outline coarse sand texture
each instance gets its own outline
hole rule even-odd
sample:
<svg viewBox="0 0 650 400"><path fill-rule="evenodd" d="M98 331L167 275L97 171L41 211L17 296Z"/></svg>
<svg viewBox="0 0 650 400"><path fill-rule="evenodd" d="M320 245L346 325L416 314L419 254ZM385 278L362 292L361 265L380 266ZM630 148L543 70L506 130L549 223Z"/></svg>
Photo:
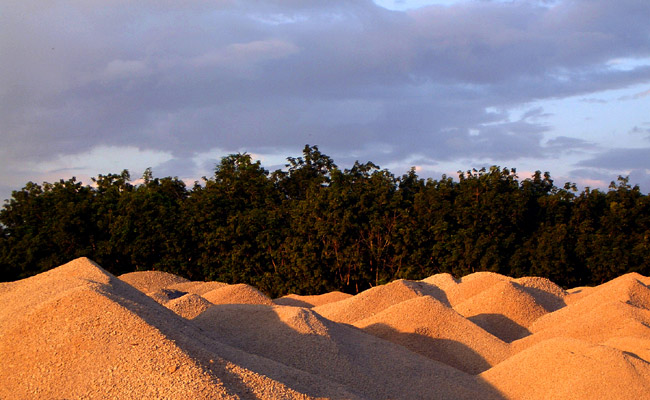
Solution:
<svg viewBox="0 0 650 400"><path fill-rule="evenodd" d="M540 304L518 284L510 281L500 281L461 303L454 306L454 310L502 340L508 342L524 337L530 333L527 328L533 322L548 312Z"/></svg>
<svg viewBox="0 0 650 400"><path fill-rule="evenodd" d="M217 288L203 294L202 297L204 298L213 304L262 304L269 305L273 304L271 299L253 287L245 284L236 284L234 285L229 285Z"/></svg>
<svg viewBox="0 0 650 400"><path fill-rule="evenodd" d="M556 338L539 343L514 356L480 375L510 399L639 399L648 398L650 391L650 363L633 355L608 346L590 344L576 339Z"/></svg>
<svg viewBox="0 0 650 400"><path fill-rule="evenodd" d="M318 295L305 296L290 294L277 299L273 300L274 304L279 305L293 306L310 308L326 304L332 303L352 297L352 295L337 291Z"/></svg>
<svg viewBox="0 0 650 400"><path fill-rule="evenodd" d="M289 295L273 300L252 286L219 282L195 282L161 271L139 271L115 277L87 258L80 258L41 274L15 282L0 283L0 399L360 399L484 399L488 400L585 399L650 399L650 278L632 272L600 285L565 290L543 277L512 278L491 272L479 272L457 279L448 274L437 274L419 281L398 280L354 295L334 292L311 296Z"/></svg>
<svg viewBox="0 0 650 400"><path fill-rule="evenodd" d="M260 359L211 340L188 322L133 288L112 276L87 259L78 259L63 266L18 282L1 295L0 328L0 380L0 399L117 398L121 399L166 398L170 399L305 398L319 397L356 398L341 387L279 364ZM290 382L309 382L312 395L307 396L268 376L242 366L243 364L273 372L275 376Z"/></svg>
<svg viewBox="0 0 650 400"><path fill-rule="evenodd" d="M477 374L504 360L510 351L508 345L496 337L482 329L433 297L421 296L394 305L371 317L358 321L354 325L371 334L401 345L415 352L472 374Z"/></svg>
<svg viewBox="0 0 650 400"><path fill-rule="evenodd" d="M429 295L438 299L446 303L447 299L445 294L439 287L422 282L415 282L403 280L397 280L386 285L376 286L350 298L316 307L315 306L314 311L327 318L337 322L350 323L369 317L391 306L416 297L424 295Z"/></svg>

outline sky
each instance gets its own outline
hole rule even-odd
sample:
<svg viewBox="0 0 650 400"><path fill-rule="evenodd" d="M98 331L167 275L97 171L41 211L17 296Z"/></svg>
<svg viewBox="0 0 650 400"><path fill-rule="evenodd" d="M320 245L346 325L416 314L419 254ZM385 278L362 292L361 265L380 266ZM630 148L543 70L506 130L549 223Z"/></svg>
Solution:
<svg viewBox="0 0 650 400"><path fill-rule="evenodd" d="M189 183L212 174L215 166L224 155L246 151L271 171L284 166L287 156L299 156L305 144L316 145L342 168L348 168L356 161L371 161L399 176L414 166L421 177L457 176L457 171L493 165L515 168L523 179L536 170L549 171L558 186L575 181L580 187L605 188L621 174L648 194L650 185L650 0L378 0L247 0L138 0L7 0L0 3L0 202L30 181L41 183L74 177L88 184L92 176L129 170L135 179L149 166L157 177L176 176Z"/></svg>

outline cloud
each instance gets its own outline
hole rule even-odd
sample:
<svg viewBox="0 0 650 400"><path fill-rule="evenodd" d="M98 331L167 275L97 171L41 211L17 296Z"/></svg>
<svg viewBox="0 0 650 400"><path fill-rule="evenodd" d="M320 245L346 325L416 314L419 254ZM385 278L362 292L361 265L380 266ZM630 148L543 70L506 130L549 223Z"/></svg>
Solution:
<svg viewBox="0 0 650 400"><path fill-rule="evenodd" d="M131 78L136 78L148 74L148 68L143 60L111 60L102 73L103 78L107 80Z"/></svg>
<svg viewBox="0 0 650 400"><path fill-rule="evenodd" d="M589 187L593 189L608 190L611 183L614 182L616 185L618 176L629 177L631 186L637 185L641 188L645 188L650 187L650 170L646 169L634 169L624 172L618 172L599 169L587 168L581 168L569 171L573 181L581 188Z"/></svg>
<svg viewBox="0 0 650 400"><path fill-rule="evenodd" d="M650 96L650 89L628 96L623 96L618 99L620 100L636 100L644 98Z"/></svg>
<svg viewBox="0 0 650 400"><path fill-rule="evenodd" d="M128 146L124 147L106 146L100 145L87 152L74 154L62 155L54 159L35 163L30 166L39 172L50 173L60 171L80 171L91 174L93 170L98 169L103 171L118 172L124 169L132 169L139 172L143 171L147 168L169 161L172 156L168 153L155 151Z"/></svg>
<svg viewBox="0 0 650 400"><path fill-rule="evenodd" d="M650 159L647 154L650 154L650 148L620 148L618 149L610 149L586 160L581 161L577 163L578 166L620 171L641 169L650 170Z"/></svg>
<svg viewBox="0 0 650 400"><path fill-rule="evenodd" d="M465 2L412 9L406 12L388 10L368 1L342 1L182 2L133 2L66 4L29 0L4 5L0 23L0 50L3 55L3 70L0 74L0 130L3 141L0 157L4 171L18 171L20 163L53 163L78 154L91 154L94 148L135 148L169 156L168 164L160 169L183 177L203 168L192 160L210 149L289 155L307 143L316 144L338 161L370 160L387 165L401 165L413 157L425 157L428 166L445 161L509 163L527 157L545 158L564 148L585 151L586 141L546 141L551 115L529 104L548 99L575 96L596 97L595 93L650 81L650 66L638 65L623 69L611 67L611 60L648 58L650 51L649 3L643 0L614 2L603 0L497 2ZM512 121L503 116L512 108L527 109L519 120ZM36 169L18 176L40 176Z"/></svg>
<svg viewBox="0 0 650 400"><path fill-rule="evenodd" d="M582 102L594 104L606 104L607 102L607 100L600 99L596 98L585 98L581 100Z"/></svg>
<svg viewBox="0 0 650 400"><path fill-rule="evenodd" d="M521 117L522 120L538 120L543 118L547 118L552 116L552 114L544 111L543 107L536 107L534 108L529 110L524 113Z"/></svg>
<svg viewBox="0 0 650 400"><path fill-rule="evenodd" d="M597 150L598 146L594 143L580 138L569 137L565 136L559 136L548 140L545 144L545 150L550 157L557 156L563 153L577 153L592 150Z"/></svg>
<svg viewBox="0 0 650 400"><path fill-rule="evenodd" d="M275 39L270 39L266 40L259 40L246 43L237 43L231 44L221 49L213 50L190 59L189 63L192 67L205 68L215 67L236 68L246 68L265 61L283 58L299 51L297 47L291 43Z"/></svg>

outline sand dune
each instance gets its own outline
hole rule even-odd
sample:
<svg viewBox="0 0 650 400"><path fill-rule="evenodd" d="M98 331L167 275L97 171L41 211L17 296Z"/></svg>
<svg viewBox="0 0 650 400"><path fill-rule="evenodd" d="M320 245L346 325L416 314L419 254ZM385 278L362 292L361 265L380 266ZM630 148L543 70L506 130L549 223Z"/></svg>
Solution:
<svg viewBox="0 0 650 400"><path fill-rule="evenodd" d="M547 311L552 312L564 307L567 305L565 299L568 294L564 289L547 279L538 277L524 277L513 280L514 282L521 286L522 289L534 298L536 302L542 306Z"/></svg>
<svg viewBox="0 0 650 400"><path fill-rule="evenodd" d="M371 316L391 306L399 303L419 296L428 295L438 299L444 303L448 302L445 294L439 287L422 282L417 282L402 280L398 280L385 285L374 287L347 299L315 307L314 310L321 315L333 321L351 324L355 322Z"/></svg>
<svg viewBox="0 0 650 400"><path fill-rule="evenodd" d="M456 398L461 399L492 398L489 388L483 387L472 377L448 366L417 355L401 347L374 337L356 329L330 321L308 309L288 306L274 306L239 304L213 306L194 320L203 330L212 334L215 339L248 352L262 356L344 385L349 390L363 397L373 399L400 398Z"/></svg>
<svg viewBox="0 0 650 400"><path fill-rule="evenodd" d="M584 297L590 294L596 287L578 287L572 288L567 290L567 295L564 300L567 305L572 304L578 301Z"/></svg>
<svg viewBox="0 0 650 400"><path fill-rule="evenodd" d="M456 286L461 282L454 278L451 274L447 273L440 273L431 276L422 280L423 282L434 285L438 287L444 291L447 291Z"/></svg>
<svg viewBox="0 0 650 400"><path fill-rule="evenodd" d="M481 374L481 377L500 391L508 398L513 399L638 399L646 398L650 392L650 364L638 358L611 347L591 344L574 339L556 338L539 343Z"/></svg>
<svg viewBox="0 0 650 400"><path fill-rule="evenodd" d="M310 308L343 300L352 297L352 295L337 291L332 292L319 295L306 296L291 294L272 300L275 305L293 306Z"/></svg>
<svg viewBox="0 0 650 400"><path fill-rule="evenodd" d="M546 279L531 277L515 279L492 273L476 273L458 280L447 274L439 274L417 282L400 280L370 289L355 296L335 292L318 296L287 296L273 301L251 286L208 282L191 282L177 276L154 271L143 271L114 277L88 259L79 259L31 278L0 285L0 399L68 398L265 399L612 399L645 398L650 389L650 279L638 274L628 274L593 288L562 289Z"/></svg>
<svg viewBox="0 0 650 400"><path fill-rule="evenodd" d="M601 305L612 302L620 302L627 303L636 307L650 309L650 289L638 278L644 278L637 274L626 274L597 287L586 290L583 289L586 293L579 299L573 302L568 306L547 315L537 320L530 327L531 332L536 332L562 324L588 312Z"/></svg>
<svg viewBox="0 0 650 400"><path fill-rule="evenodd" d="M209 282L195 281L187 281L173 284L165 288L192 294L200 295L201 296L210 291L223 287L228 286L228 284L221 282L213 281Z"/></svg>
<svg viewBox="0 0 650 400"><path fill-rule="evenodd" d="M150 293L158 291L165 288L169 288L171 285L189 282L187 279L168 273L159 271L138 271L120 275L118 278L144 293Z"/></svg>
<svg viewBox="0 0 650 400"><path fill-rule="evenodd" d="M628 354L641 359L650 364L650 339L644 339L633 336L626 336L624 337L614 337L602 343L604 345L618 349Z"/></svg>
<svg viewBox="0 0 650 400"><path fill-rule="evenodd" d="M498 283L505 281L511 281L512 279L503 275L491 272L476 272L461 278L459 284L444 290L451 305L454 306L461 303Z"/></svg>
<svg viewBox="0 0 650 400"><path fill-rule="evenodd" d="M244 353L210 339L189 323L130 286L113 277L87 259L78 259L61 267L19 282L0 298L3 306L0 312L0 373L0 398L13 399L58 398L118 398L122 399L165 398L173 399L258 398L266 399L328 397L339 398L357 398L339 386L294 369ZM279 378L296 387L304 386L297 391L280 382ZM260 369L263 373L255 372L243 365Z"/></svg>
<svg viewBox="0 0 650 400"><path fill-rule="evenodd" d="M200 296L192 293L188 293L178 298L171 300L163 305L174 312L178 315L184 318L191 319L199 315L210 307L212 303Z"/></svg>
<svg viewBox="0 0 650 400"><path fill-rule="evenodd" d="M462 315L505 342L509 342L526 336L530 333L527 328L531 323L548 312L540 304L517 283L504 280L491 285L474 296L453 307L455 310Z"/></svg>
<svg viewBox="0 0 650 400"><path fill-rule="evenodd" d="M188 293L172 289L164 288L153 292L145 293L148 296L153 299L157 302L164 305L169 302L173 300L182 297Z"/></svg>
<svg viewBox="0 0 650 400"><path fill-rule="evenodd" d="M617 337L632 336L642 339L650 339L650 310L642 309L619 301L615 301L602 304L583 314L579 313L572 315L563 321L539 331L532 335L512 343L513 352L518 352L544 340L560 337L578 339L595 344L602 343Z"/></svg>
<svg viewBox="0 0 650 400"><path fill-rule="evenodd" d="M273 304L270 298L251 286L244 284L236 284L232 285L228 285L216 288L202 295L206 300L213 304L262 304L269 305Z"/></svg>
<svg viewBox="0 0 650 400"><path fill-rule="evenodd" d="M401 345L415 352L472 374L477 374L508 358L509 346L502 341L479 327L439 301L429 296L421 296L399 303L375 315L357 322L354 325L371 334Z"/></svg>

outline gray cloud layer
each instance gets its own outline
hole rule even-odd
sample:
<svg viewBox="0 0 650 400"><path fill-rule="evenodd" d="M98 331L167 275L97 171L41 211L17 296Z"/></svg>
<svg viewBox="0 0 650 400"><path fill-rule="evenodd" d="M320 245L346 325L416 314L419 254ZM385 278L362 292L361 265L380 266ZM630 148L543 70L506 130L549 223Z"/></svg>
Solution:
<svg viewBox="0 0 650 400"><path fill-rule="evenodd" d="M560 1L468 2L449 7L432 6L404 13L385 10L366 0L326 2L316 1L183 1L50 2L26 0L0 6L0 132L2 139L0 180L7 188L10 175L30 176L28 165L88 151L99 146L128 146L170 153L173 159L160 167L175 175L190 175L199 167L191 159L209 149L288 154L307 143L318 144L337 161L358 158L385 164L416 157L431 162L489 160L514 166L523 158L549 158L564 152L594 150L583 138L563 138L546 143L545 111L535 108L517 120L508 119L504 110L541 99L577 96L650 81L650 66L616 70L608 64L615 59L650 57L650 3L646 0L566 0ZM604 152L580 163L580 168L626 169L625 158L634 169L650 169L643 149L599 149Z"/></svg>

